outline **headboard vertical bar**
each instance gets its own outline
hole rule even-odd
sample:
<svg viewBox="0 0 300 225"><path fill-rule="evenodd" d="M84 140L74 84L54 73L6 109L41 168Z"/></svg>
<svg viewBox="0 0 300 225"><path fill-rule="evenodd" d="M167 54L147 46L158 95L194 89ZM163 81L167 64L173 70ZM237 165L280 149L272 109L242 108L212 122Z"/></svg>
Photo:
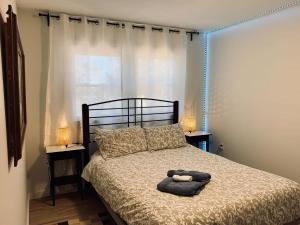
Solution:
<svg viewBox="0 0 300 225"><path fill-rule="evenodd" d="M87 104L83 104L82 107L82 119L83 137L83 145L85 148L86 149L84 155L84 165L86 165L89 161L89 145L90 139L89 122L89 106Z"/></svg>
<svg viewBox="0 0 300 225"><path fill-rule="evenodd" d="M143 127L143 99L142 98L140 99L141 103L141 127Z"/></svg>
<svg viewBox="0 0 300 225"><path fill-rule="evenodd" d="M134 122L136 126L136 99L134 99Z"/></svg>
<svg viewBox="0 0 300 225"><path fill-rule="evenodd" d="M130 125L130 101L128 98L127 103L128 104L127 107L128 105L127 110L127 114L128 120L127 118L128 128Z"/></svg>
<svg viewBox="0 0 300 225"><path fill-rule="evenodd" d="M173 124L174 124L178 123L179 119L179 111L178 113L179 107L179 103L178 101L174 101L173 106Z"/></svg>

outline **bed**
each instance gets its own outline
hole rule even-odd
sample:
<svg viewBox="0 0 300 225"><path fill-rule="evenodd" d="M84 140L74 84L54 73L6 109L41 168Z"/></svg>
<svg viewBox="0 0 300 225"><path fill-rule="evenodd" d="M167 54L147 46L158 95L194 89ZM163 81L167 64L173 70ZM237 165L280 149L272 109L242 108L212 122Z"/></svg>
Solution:
<svg viewBox="0 0 300 225"><path fill-rule="evenodd" d="M97 150L92 157L86 156L86 166L82 175L85 180L91 183L110 211L118 224L138 225L213 224L228 224L233 225L254 224L299 224L300 212L300 185L288 179L242 165L213 154L202 151L192 146L188 145L180 148L168 149L151 152L145 151L105 160ZM113 117L99 116L102 118L109 118L110 122L92 123L100 126L121 125L139 124L143 126L148 123L167 121L178 123L178 102L165 101L152 99L125 99L112 102L128 102L112 107L102 107L106 110L120 110L122 114L108 114ZM200 194L193 197L182 197L160 192L156 188L157 184L164 178L169 169L177 169L196 170L210 173L212 178L209 184L202 190ZM83 124L86 149L90 150L92 131L95 126L91 126L90 121L94 119L100 119L89 115L90 110L106 104L83 105ZM152 106L157 109L164 109L163 105L158 103L167 103L171 112L164 110L158 114L152 110ZM159 119L152 116L167 116L167 118ZM113 123L110 118L122 118ZM151 106L144 101L150 101L156 103ZM147 119L143 114L147 114L152 119ZM150 113L144 110L151 109Z"/></svg>

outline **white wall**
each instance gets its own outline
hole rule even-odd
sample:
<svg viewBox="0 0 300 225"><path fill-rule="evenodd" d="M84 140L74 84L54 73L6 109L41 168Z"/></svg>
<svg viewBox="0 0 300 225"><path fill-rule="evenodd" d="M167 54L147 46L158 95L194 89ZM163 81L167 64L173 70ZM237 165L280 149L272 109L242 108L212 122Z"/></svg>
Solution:
<svg viewBox="0 0 300 225"><path fill-rule="evenodd" d="M300 7L298 6L267 17L262 18L209 34L208 36L209 42L209 105L208 126L213 135L215 149L218 144L223 143L225 148L224 155L230 159L253 167L271 172L300 182L300 149L299 145L300 135L300 26Z"/></svg>
<svg viewBox="0 0 300 225"><path fill-rule="evenodd" d="M49 187L47 161L44 145L44 123L47 75L48 39L48 28L45 20L37 16L37 12L33 10L21 9L19 7L18 11L19 29L25 56L26 82L27 118L27 131L26 142L27 166L28 174L30 178L29 183L29 191L31 194L31 198L39 198L46 195L49 195Z"/></svg>
<svg viewBox="0 0 300 225"><path fill-rule="evenodd" d="M18 161L18 166L9 168L8 165L7 142L7 138L5 120L4 96L3 83L2 58L0 53L0 124L1 124L0 129L0 178L1 182L0 189L0 225L24 225L28 223L28 203L26 179L26 156L24 148L23 150L23 155L22 159ZM0 2L1 15L4 19L8 4L12 4L15 12L15 5L14 1L5 0ZM0 51L1 53L1 46L0 47Z"/></svg>

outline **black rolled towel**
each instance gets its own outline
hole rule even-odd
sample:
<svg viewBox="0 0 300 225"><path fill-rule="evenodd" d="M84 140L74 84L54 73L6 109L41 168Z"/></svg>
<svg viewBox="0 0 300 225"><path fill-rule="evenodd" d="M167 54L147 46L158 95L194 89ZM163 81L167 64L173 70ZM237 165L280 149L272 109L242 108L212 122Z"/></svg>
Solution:
<svg viewBox="0 0 300 225"><path fill-rule="evenodd" d="M168 177L163 180L157 185L157 189L160 191L169 193L181 196L189 196L198 195L200 192L205 186L209 181L209 180L204 181L200 182L193 181L191 182L174 182L172 178L173 177Z"/></svg>
<svg viewBox="0 0 300 225"><path fill-rule="evenodd" d="M183 175L192 176L193 180L194 181L203 182L201 181L206 181L211 179L211 175L207 173L195 171L176 170L170 170L167 172L167 176L169 177L173 177L173 175Z"/></svg>

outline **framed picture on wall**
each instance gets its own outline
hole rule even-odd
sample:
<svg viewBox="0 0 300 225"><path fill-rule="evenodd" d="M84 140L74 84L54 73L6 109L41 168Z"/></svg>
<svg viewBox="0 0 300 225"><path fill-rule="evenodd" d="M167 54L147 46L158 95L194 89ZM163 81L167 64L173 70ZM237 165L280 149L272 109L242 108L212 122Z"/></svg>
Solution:
<svg viewBox="0 0 300 225"><path fill-rule="evenodd" d="M21 41L19 34L16 15L14 14L11 5L7 11L8 17L1 34L2 59L3 69L3 79L4 87L5 107L6 121L7 139L9 162L14 162L14 166L17 166L19 160L22 156L22 151L27 123L26 116L26 102L25 79L25 65L24 54Z"/></svg>

